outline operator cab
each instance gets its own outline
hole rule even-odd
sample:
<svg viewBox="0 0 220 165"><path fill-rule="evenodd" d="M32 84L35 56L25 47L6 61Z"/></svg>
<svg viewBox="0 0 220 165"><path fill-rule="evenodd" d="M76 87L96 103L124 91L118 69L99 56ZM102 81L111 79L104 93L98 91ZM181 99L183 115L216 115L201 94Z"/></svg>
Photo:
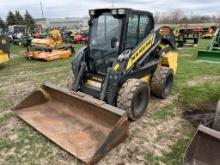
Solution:
<svg viewBox="0 0 220 165"><path fill-rule="evenodd" d="M154 21L153 16L151 13L143 11L129 9L123 8L117 9L103 9L91 10L89 11L90 17L89 23L90 29L90 33L88 55L87 62L89 63L90 69L94 74L103 75L103 76L107 73L107 69L112 66L117 59L117 57L127 49L132 50L137 47L140 42L154 29Z"/></svg>

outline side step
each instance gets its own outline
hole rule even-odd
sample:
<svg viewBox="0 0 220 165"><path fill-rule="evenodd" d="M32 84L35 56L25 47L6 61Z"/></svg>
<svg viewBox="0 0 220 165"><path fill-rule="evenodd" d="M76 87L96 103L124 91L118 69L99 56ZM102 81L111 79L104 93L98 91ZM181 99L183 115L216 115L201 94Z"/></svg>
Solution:
<svg viewBox="0 0 220 165"><path fill-rule="evenodd" d="M126 139L128 135L128 130L129 126L126 112L125 111L109 105L104 102L82 93L76 93L60 87L49 83L46 83L37 89L12 110L22 119L54 142L61 147L87 164L93 164L102 158L110 150L118 145Z"/></svg>

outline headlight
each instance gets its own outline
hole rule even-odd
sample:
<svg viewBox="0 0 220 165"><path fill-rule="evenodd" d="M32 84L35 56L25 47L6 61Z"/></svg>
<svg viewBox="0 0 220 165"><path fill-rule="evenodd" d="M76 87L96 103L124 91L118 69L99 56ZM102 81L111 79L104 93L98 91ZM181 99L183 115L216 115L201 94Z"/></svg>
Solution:
<svg viewBox="0 0 220 165"><path fill-rule="evenodd" d="M94 10L90 10L89 13L92 17L93 16L95 15L95 11Z"/></svg>
<svg viewBox="0 0 220 165"><path fill-rule="evenodd" d="M112 15L116 15L117 14L117 10L115 9L114 9L110 12L112 12Z"/></svg>
<svg viewBox="0 0 220 165"><path fill-rule="evenodd" d="M119 9L118 12L119 15L124 15L125 13L125 9Z"/></svg>

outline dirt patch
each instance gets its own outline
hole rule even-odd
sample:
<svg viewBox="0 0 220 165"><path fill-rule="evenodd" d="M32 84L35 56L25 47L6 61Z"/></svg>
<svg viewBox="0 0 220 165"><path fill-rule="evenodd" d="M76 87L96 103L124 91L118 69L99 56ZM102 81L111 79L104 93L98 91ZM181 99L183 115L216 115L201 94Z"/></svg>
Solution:
<svg viewBox="0 0 220 165"><path fill-rule="evenodd" d="M1 90L6 91L4 95L5 96L0 99L0 101L2 101L3 102L13 98L15 99L15 103L16 102L21 99L35 88L36 88L36 85L33 85L33 83L29 81L25 81L20 83L14 83L16 84L4 86Z"/></svg>
<svg viewBox="0 0 220 165"><path fill-rule="evenodd" d="M31 71L27 70L29 71L23 71L18 73L17 72L15 76L11 76L11 78L7 76L1 77L2 81L5 80L7 81L5 82L11 81L9 80L14 80L19 77L21 79L36 77L40 76L41 75L48 74L52 73L61 72L66 69L64 68L66 67L56 67L58 68L53 68L47 69L43 72L37 72Z"/></svg>
<svg viewBox="0 0 220 165"><path fill-rule="evenodd" d="M15 116L15 115L11 117L6 121L6 123L0 126L1 138L4 137L8 137L9 134L18 128L19 128L22 123L20 119L16 117ZM14 137L15 139L17 135L15 134L14 133L12 138L11 136L12 140ZM14 112L9 112L7 113L12 115L13 113Z"/></svg>
<svg viewBox="0 0 220 165"><path fill-rule="evenodd" d="M0 113L0 118L4 117L6 115L10 114L12 112L8 110L5 111L1 112Z"/></svg>
<svg viewBox="0 0 220 165"><path fill-rule="evenodd" d="M19 54L12 53L10 55L11 58L19 56ZM24 54L25 51L22 51L20 54Z"/></svg>
<svg viewBox="0 0 220 165"><path fill-rule="evenodd" d="M187 120L196 128L198 127L200 123L201 123L206 126L211 124L213 121L215 116L216 106L217 108L217 103L215 102L212 102L204 104L199 107L195 108L190 108L188 107L183 113L183 118L185 118Z"/></svg>
<svg viewBox="0 0 220 165"><path fill-rule="evenodd" d="M156 156L162 156L164 151L169 152L170 148L180 137L183 138L178 129L181 129L182 124L186 121L180 117L175 117L170 119L166 121L161 121L156 119L152 119L151 116L156 111L170 104L174 101L175 97L171 97L167 99L163 100L153 97L150 102L148 110L143 117L139 120L135 122L130 123L129 137L126 141L106 155L97 165L118 164L144 164L148 163L145 158L146 154L150 153Z"/></svg>
<svg viewBox="0 0 220 165"><path fill-rule="evenodd" d="M193 87L202 83L206 82L210 81L208 82L213 81L219 81L220 83L220 76L205 76L201 78L197 78L196 80L191 80L187 82L187 83L189 87Z"/></svg>

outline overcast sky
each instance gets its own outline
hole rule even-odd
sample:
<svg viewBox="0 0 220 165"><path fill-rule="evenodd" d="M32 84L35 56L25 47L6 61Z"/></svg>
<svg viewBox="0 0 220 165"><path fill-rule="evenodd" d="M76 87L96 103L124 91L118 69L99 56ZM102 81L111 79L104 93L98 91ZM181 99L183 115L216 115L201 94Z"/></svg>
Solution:
<svg viewBox="0 0 220 165"><path fill-rule="evenodd" d="M114 7L126 7L138 9L147 10L152 12L159 11L170 11L176 9L181 9L186 11L188 15L194 14L209 15L220 15L219 10L220 12L220 0L114 0ZM76 17L88 16L88 9L99 8L108 8L112 7L112 0L42 0L43 8L45 17L50 18ZM40 18L41 16L40 4L40 0L0 0L0 17L5 18L9 10L13 11L18 10L22 13L24 13L26 9L36 18Z"/></svg>

